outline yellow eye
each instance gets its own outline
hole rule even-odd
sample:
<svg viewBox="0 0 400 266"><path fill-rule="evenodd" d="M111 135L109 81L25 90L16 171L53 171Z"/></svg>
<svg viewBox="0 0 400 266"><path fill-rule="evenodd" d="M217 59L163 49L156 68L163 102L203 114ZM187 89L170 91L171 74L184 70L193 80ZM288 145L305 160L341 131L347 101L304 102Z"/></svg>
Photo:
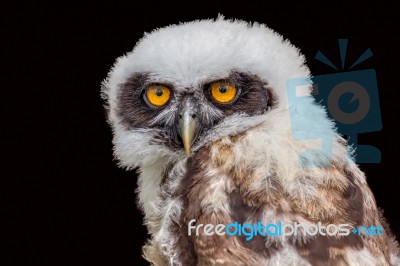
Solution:
<svg viewBox="0 0 400 266"><path fill-rule="evenodd" d="M149 103L157 107L160 107L166 104L170 98L171 92L171 90L167 87L163 85L152 85L147 89L146 93L146 97Z"/></svg>
<svg viewBox="0 0 400 266"><path fill-rule="evenodd" d="M223 103L223 104L232 102L236 97L237 91L237 90L234 84L227 82L216 82L211 85L211 95L213 99L219 103Z"/></svg>

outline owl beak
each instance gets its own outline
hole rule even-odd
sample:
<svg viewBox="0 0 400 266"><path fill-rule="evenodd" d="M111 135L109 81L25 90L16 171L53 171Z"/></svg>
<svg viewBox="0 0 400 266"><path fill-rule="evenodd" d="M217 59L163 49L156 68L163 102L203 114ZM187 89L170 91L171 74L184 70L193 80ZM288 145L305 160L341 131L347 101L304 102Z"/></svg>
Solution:
<svg viewBox="0 0 400 266"><path fill-rule="evenodd" d="M179 128L184 147L187 157L189 157L191 153L191 146L197 136L198 130L199 127L194 115L189 112L184 112L182 113L184 114L180 115L179 124Z"/></svg>

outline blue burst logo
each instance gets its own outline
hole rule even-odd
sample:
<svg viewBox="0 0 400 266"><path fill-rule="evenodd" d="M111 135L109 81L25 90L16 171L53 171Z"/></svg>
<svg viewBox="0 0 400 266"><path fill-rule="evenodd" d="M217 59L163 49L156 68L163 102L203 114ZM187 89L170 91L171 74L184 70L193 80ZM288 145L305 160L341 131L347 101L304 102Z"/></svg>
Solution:
<svg viewBox="0 0 400 266"><path fill-rule="evenodd" d="M371 49L365 50L356 61L346 68L346 57L348 42L347 38L338 40L341 63L340 68L331 62L325 54L320 51L316 53L315 59L339 72L321 75L312 77L313 85L313 92L316 102L320 103L326 107L329 117L333 119L336 123L339 133L346 136L349 144L355 149L356 153L356 163L379 163L381 160L381 154L379 149L370 145L360 145L357 140L358 134L363 133L380 131L382 128L376 73L374 69L358 70L352 71L353 68L373 56ZM296 88L299 86L310 85L310 79L291 79L287 83L289 105L297 105L300 97L296 97ZM298 140L322 138L322 148L331 151L331 136L316 136L315 132L307 135L302 134L300 137L295 131L295 127L293 127L294 138ZM292 124L296 118L291 110Z"/></svg>

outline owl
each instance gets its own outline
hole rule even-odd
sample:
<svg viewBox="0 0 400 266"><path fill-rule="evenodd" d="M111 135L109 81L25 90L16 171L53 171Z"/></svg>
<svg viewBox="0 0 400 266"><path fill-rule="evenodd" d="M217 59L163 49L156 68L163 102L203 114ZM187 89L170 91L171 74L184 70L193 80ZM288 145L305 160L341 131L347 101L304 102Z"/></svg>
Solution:
<svg viewBox="0 0 400 266"><path fill-rule="evenodd" d="M226 19L221 16L214 20L203 20L173 25L145 34L132 51L117 59L102 85L102 94L113 134L114 155L121 167L138 171L138 204L145 215L144 222L151 237L143 248L143 257L154 265L400 265L398 245L381 215L364 174L353 161L351 148L336 131L334 123L327 116L325 109L314 101L311 95L312 87L309 83L296 89L295 95L300 101L291 101L292 94L288 88L289 81L299 78L310 79L310 72L300 51L277 33L261 24ZM295 234L270 234L263 231L248 240L247 236L253 226L233 235L235 230L211 234L207 231L215 225L242 225L257 225L301 224ZM304 226L329 225L348 225L341 235L330 227L317 233L306 230ZM328 139L329 148L323 148L322 139ZM269 233L278 233L279 227L274 227ZM297 138L311 135L319 138Z"/></svg>

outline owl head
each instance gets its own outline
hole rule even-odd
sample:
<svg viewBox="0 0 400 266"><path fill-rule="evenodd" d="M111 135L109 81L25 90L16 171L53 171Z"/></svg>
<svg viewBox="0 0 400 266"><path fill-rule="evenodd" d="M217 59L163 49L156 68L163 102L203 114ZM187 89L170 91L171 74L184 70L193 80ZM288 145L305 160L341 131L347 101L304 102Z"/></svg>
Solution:
<svg viewBox="0 0 400 266"><path fill-rule="evenodd" d="M141 167L159 162L183 159L220 138L239 134L264 122L289 129L290 123L278 113L287 113L288 105L286 84L289 79L301 77L306 78L310 75L309 70L304 63L304 58L291 43L269 28L260 24L251 24L241 21L230 21L220 17L215 20L203 20L175 25L156 30L142 38L132 51L119 58L103 83L102 90L108 112L108 118L113 130L115 154L120 163L127 168ZM311 94L308 87L303 94Z"/></svg>

